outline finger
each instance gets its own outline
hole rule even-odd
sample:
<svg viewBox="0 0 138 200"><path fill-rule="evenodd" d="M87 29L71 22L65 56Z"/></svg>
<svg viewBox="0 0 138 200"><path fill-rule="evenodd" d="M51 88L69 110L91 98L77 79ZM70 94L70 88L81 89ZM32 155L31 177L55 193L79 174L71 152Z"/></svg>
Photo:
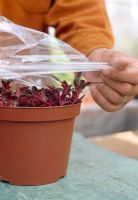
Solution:
<svg viewBox="0 0 138 200"><path fill-rule="evenodd" d="M101 77L104 83L105 81L106 85L107 85L118 92L122 95L124 96L127 95L137 95L138 93L138 83L137 85L133 85L129 83L125 83L118 81L113 80L106 76L102 75L101 76Z"/></svg>
<svg viewBox="0 0 138 200"><path fill-rule="evenodd" d="M96 85L96 87L98 90L110 103L114 104L118 105L116 104L121 104L123 102L124 96L119 93L107 85L103 83L104 84L100 84Z"/></svg>
<svg viewBox="0 0 138 200"><path fill-rule="evenodd" d="M101 94L110 102L117 105L120 104L124 103L124 98L125 100L126 94L125 96L121 95L117 92L108 86L104 84L98 84L100 85L96 85L96 87ZM127 101L126 99L125 104L127 103L134 98L134 95L130 95L128 96L127 97Z"/></svg>
<svg viewBox="0 0 138 200"><path fill-rule="evenodd" d="M98 90L95 85L92 85L90 89L91 89L91 92L92 96L97 104L106 111L111 112L116 111L122 108L124 105L121 104L117 105L113 104L106 99Z"/></svg>
<svg viewBox="0 0 138 200"><path fill-rule="evenodd" d="M88 82L101 82L102 81L101 78L101 73L99 70L98 72L96 71L92 72L83 72L83 75Z"/></svg>

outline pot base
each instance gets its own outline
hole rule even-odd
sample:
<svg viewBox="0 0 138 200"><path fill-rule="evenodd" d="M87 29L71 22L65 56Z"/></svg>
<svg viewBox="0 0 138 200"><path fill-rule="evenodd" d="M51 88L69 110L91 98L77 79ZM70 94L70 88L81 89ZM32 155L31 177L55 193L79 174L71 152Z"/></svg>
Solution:
<svg viewBox="0 0 138 200"><path fill-rule="evenodd" d="M28 183L24 182L26 183L21 183L21 181L17 182L17 181L14 182L8 181L5 179L4 178L0 180L0 182L2 182L6 184L18 186L35 186L39 185L37 186L42 185L51 184L56 182L60 180L61 179L66 177L66 175L64 176L62 176L56 179L56 178L53 180L47 181L46 179L46 181L42 183L43 182L37 183L39 182L36 183L32 182L34 183L30 182L31 183L27 182Z"/></svg>

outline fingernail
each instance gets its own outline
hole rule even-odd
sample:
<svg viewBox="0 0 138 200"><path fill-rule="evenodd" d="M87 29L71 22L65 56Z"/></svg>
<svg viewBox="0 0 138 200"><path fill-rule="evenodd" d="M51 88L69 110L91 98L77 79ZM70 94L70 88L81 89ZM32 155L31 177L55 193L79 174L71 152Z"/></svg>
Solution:
<svg viewBox="0 0 138 200"><path fill-rule="evenodd" d="M108 76L110 75L110 70L109 69L105 69L103 70L102 71L103 75Z"/></svg>

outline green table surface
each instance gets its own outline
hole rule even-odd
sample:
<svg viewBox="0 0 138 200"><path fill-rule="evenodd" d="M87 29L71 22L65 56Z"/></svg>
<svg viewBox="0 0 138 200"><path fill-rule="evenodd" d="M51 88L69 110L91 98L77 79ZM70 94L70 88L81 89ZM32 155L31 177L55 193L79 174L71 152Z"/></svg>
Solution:
<svg viewBox="0 0 138 200"><path fill-rule="evenodd" d="M89 144L86 140L77 134L75 134L73 138L72 150L71 151L69 167L67 176L55 183L47 185L31 187L19 186L15 186L8 184L4 183L0 183L0 200L138 200L138 161L128 158L119 155L102 149L93 144Z"/></svg>

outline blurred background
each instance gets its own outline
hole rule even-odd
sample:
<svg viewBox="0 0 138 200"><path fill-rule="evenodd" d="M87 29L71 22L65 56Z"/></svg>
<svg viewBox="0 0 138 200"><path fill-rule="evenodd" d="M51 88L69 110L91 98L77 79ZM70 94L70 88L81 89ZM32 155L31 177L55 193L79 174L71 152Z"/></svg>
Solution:
<svg viewBox="0 0 138 200"><path fill-rule="evenodd" d="M133 55L138 56L138 24L137 26L138 20L138 0L107 0L105 1L106 3L107 9L112 26L113 30L116 40L115 48L122 51L126 52Z"/></svg>

